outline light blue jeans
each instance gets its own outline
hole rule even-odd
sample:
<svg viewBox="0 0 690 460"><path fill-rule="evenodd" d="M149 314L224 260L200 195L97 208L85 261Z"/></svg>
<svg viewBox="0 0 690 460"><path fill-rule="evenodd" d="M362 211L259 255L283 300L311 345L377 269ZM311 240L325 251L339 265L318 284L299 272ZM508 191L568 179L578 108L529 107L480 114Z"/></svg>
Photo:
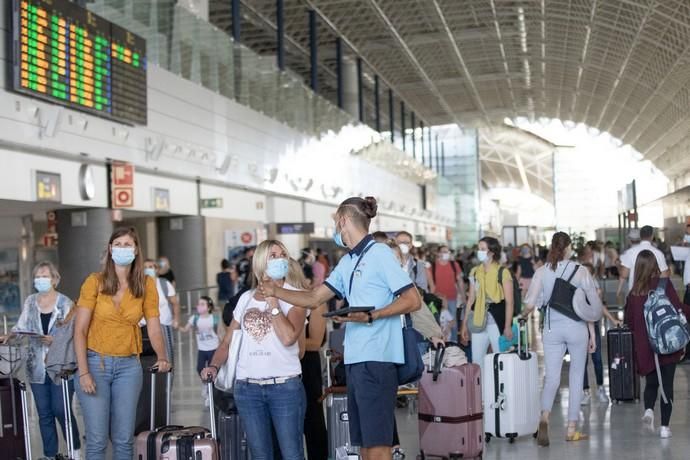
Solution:
<svg viewBox="0 0 690 460"><path fill-rule="evenodd" d="M455 322L455 326L451 328L451 332L450 341L457 343L458 341L458 329L457 306L458 308L457 302L457 298L455 299L447 299L448 310L452 317Z"/></svg>
<svg viewBox="0 0 690 460"><path fill-rule="evenodd" d="M102 355L89 350L87 354L89 369L96 386L96 394L87 394L83 392L77 379L75 385L79 401L81 405L84 419L86 442L85 458L89 460L105 460L108 441L112 441L113 451L112 460L131 460L133 456L133 446L136 411L143 380L142 368L138 358L134 355L129 357L117 357Z"/></svg>
<svg viewBox="0 0 690 460"><path fill-rule="evenodd" d="M304 460L303 430L306 408L306 397L304 387L301 378L296 377L282 384L261 385L248 383L244 381L236 381L234 389L234 396L236 405L247 435L247 439L251 454L252 460L274 460L272 426L274 427L280 449L279 457L285 460Z"/></svg>

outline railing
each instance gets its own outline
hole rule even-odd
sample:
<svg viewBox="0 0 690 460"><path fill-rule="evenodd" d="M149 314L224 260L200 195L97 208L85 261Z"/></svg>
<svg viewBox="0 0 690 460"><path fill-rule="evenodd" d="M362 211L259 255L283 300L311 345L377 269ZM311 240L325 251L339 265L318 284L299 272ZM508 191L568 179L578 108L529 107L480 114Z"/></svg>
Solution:
<svg viewBox="0 0 690 460"><path fill-rule="evenodd" d="M231 36L170 0L96 0L87 7L95 13L145 38L147 42L147 62L158 66L280 121L297 130L317 137L331 130L337 132L343 127L357 122L352 116L313 91L305 84L300 76L290 71L279 71L274 57L262 56L243 45L234 42Z"/></svg>

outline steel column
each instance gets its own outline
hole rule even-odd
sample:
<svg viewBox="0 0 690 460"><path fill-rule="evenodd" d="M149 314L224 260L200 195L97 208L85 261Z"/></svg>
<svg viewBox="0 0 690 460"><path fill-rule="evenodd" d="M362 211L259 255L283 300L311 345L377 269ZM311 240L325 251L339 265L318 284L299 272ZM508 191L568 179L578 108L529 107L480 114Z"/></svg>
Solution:
<svg viewBox="0 0 690 460"><path fill-rule="evenodd" d="M311 70L310 79L311 87L314 92L318 92L319 85L318 82L318 31L317 16L315 10L309 10L309 34L310 56L310 62Z"/></svg>
<svg viewBox="0 0 690 460"><path fill-rule="evenodd" d="M443 141L441 144L441 175L444 176L445 176L445 145Z"/></svg>
<svg viewBox="0 0 690 460"><path fill-rule="evenodd" d="M435 136L435 158L436 172L440 174L440 162L439 141L439 136L437 133Z"/></svg>
<svg viewBox="0 0 690 460"><path fill-rule="evenodd" d="M357 71L357 80L358 102L358 113L360 122L364 123L364 107L363 82L362 63L362 59L358 56L356 61Z"/></svg>
<svg viewBox="0 0 690 460"><path fill-rule="evenodd" d="M276 56L277 54L277 65L280 71L285 70L284 38L284 0L276 0L276 17L277 49Z"/></svg>
<svg viewBox="0 0 690 460"><path fill-rule="evenodd" d="M380 105L380 96L379 79L379 75L374 75L374 95L375 117L375 128L377 132L381 133L381 128Z"/></svg>
<svg viewBox="0 0 690 460"><path fill-rule="evenodd" d="M240 4L240 0L231 0L231 12L232 22L231 26L233 39L236 43L240 43L241 29L241 19Z"/></svg>
<svg viewBox="0 0 690 460"><path fill-rule="evenodd" d="M394 97L393 90L389 89L388 93L389 99L389 118L391 137L391 143L394 143L395 136L394 135Z"/></svg>
<svg viewBox="0 0 690 460"><path fill-rule="evenodd" d="M343 57L342 52L342 39L339 37L337 37L335 42L336 52L336 68L337 90L337 104L340 109L343 109L344 105L343 90L343 66L342 61Z"/></svg>
<svg viewBox="0 0 690 460"><path fill-rule="evenodd" d="M424 122L420 120L420 127L421 135L420 139L421 153L421 161L424 166L426 166L425 152L424 145Z"/></svg>
<svg viewBox="0 0 690 460"><path fill-rule="evenodd" d="M413 159L417 160L416 159L416 128L415 113L411 111L411 120L412 136L411 141L412 145L412 149Z"/></svg>
<svg viewBox="0 0 690 460"><path fill-rule="evenodd" d="M406 152L406 137L405 116L405 106L404 101L400 101L400 110L401 126L402 148L403 151Z"/></svg>

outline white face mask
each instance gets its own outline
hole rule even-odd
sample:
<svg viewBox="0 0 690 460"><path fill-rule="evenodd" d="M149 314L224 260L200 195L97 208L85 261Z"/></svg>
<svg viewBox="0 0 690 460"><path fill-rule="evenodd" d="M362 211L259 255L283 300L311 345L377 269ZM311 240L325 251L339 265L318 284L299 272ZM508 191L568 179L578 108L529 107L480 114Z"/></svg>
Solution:
<svg viewBox="0 0 690 460"><path fill-rule="evenodd" d="M684 242L690 244L690 234L686 234L685 236L684 234Z"/></svg>
<svg viewBox="0 0 690 460"><path fill-rule="evenodd" d="M400 244L399 247L400 250L403 255L405 255L409 254L410 250L410 248L408 244Z"/></svg>
<svg viewBox="0 0 690 460"><path fill-rule="evenodd" d="M440 254L441 260L445 261L449 261L450 259L450 253L442 253Z"/></svg>
<svg viewBox="0 0 690 460"><path fill-rule="evenodd" d="M477 258L479 262L484 263L488 258L488 251L484 250L481 250L477 251Z"/></svg>

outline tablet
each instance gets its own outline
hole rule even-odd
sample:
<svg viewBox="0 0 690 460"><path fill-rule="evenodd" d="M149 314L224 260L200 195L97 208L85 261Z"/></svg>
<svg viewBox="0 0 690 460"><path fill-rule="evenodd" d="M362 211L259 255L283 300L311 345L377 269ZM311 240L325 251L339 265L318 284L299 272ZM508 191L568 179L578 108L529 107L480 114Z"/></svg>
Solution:
<svg viewBox="0 0 690 460"><path fill-rule="evenodd" d="M374 310L375 307L371 306L353 306L349 307L343 308L329 312L323 314L323 317L330 318L340 316L346 316L351 313L364 312L368 312Z"/></svg>

